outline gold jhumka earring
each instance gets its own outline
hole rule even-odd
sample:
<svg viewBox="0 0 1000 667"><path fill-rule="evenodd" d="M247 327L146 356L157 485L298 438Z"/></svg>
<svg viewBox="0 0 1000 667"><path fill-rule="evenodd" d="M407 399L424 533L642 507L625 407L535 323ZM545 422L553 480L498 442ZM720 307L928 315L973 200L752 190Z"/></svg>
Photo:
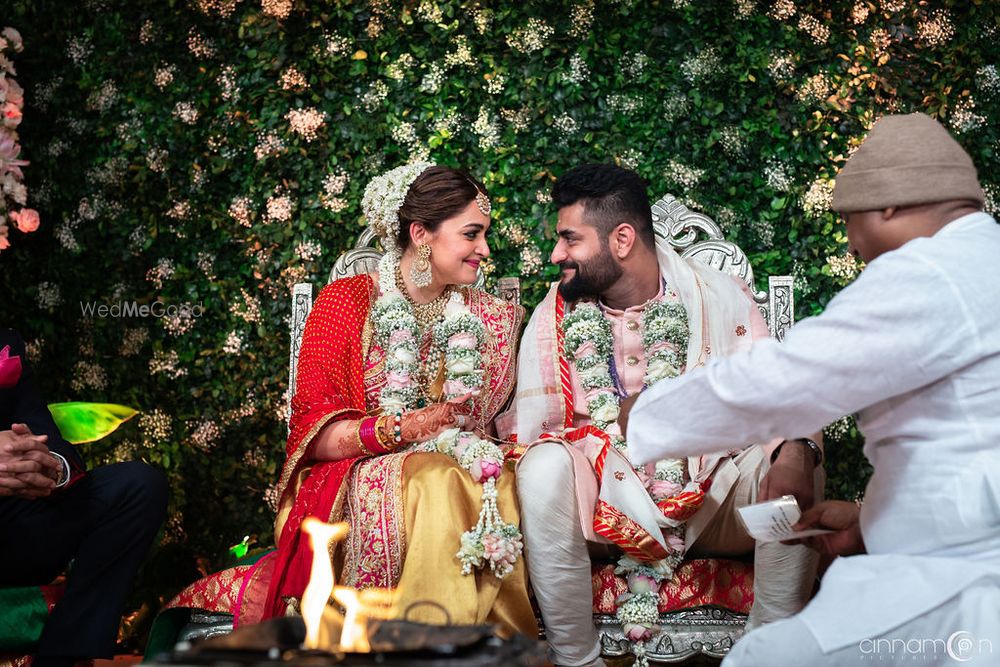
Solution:
<svg viewBox="0 0 1000 667"><path fill-rule="evenodd" d="M416 287L421 288L427 287L431 284L432 276L432 271L430 262L431 250L429 244L419 244L417 247L417 256L411 266L410 273L410 278L412 282Z"/></svg>

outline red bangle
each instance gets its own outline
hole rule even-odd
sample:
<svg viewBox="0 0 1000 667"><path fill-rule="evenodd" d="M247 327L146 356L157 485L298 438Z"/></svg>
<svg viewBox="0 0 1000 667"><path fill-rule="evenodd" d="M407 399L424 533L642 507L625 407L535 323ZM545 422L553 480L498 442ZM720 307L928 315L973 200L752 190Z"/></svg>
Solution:
<svg viewBox="0 0 1000 667"><path fill-rule="evenodd" d="M364 449L374 454L386 453L386 450L380 444L376 436L375 430L376 418L370 417L362 420L359 429L359 438Z"/></svg>

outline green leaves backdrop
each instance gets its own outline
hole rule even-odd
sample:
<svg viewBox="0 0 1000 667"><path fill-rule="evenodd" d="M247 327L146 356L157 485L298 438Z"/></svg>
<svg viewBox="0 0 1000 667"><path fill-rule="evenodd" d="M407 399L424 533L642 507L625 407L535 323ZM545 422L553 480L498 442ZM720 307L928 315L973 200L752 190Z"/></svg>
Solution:
<svg viewBox="0 0 1000 667"><path fill-rule="evenodd" d="M3 320L24 333L49 399L124 403L142 413L104 442L82 446L92 463L141 457L165 470L171 483L170 517L135 600L137 624L187 582L228 562L227 548L250 533L258 546L270 545L275 481L284 450L290 287L295 281L323 282L334 260L362 231L361 194L370 177L416 157L468 168L486 182L495 205L488 277L521 275L526 306L537 302L556 273L548 264L554 216L547 195L555 176L584 161L612 161L639 171L655 196L670 192L714 218L749 254L762 285L771 274L794 274L799 318L817 313L859 269L847 254L843 227L828 207L833 177L880 114L921 110L940 118L971 152L996 210L1000 106L998 7L990 2L726 0L478 3L433 1L177 0L10 0L0 21L21 30L26 46L15 62L27 99L21 133L30 205L42 212L42 228L30 237L11 231L12 248L0 254ZM829 497L860 494L867 474L854 424L845 419L829 428ZM88 317L80 305L132 302L163 308L162 317Z"/></svg>

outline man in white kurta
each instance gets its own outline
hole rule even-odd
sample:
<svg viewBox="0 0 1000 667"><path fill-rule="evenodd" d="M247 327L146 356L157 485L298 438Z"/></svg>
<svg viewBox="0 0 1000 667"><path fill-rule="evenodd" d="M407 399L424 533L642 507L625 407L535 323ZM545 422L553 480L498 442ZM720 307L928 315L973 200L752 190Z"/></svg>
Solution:
<svg viewBox="0 0 1000 667"><path fill-rule="evenodd" d="M715 361L675 381L659 383L640 396L627 419L629 454L634 463L710 451L721 441L760 441L777 434L806 434L845 414L858 413L858 425L866 437L865 454L875 468L855 525L823 523L824 510L850 515L850 511L830 500L807 512L799 526L844 529L812 543L818 546L851 543L857 554L836 559L824 576L819 594L799 615L750 633L734 647L723 667L806 665L897 664L908 659L918 664L1000 664L1000 294L1000 226L980 209L984 199L970 158L939 124L923 114L883 117L837 178L833 208L846 214L851 247L870 263L857 280L832 300L822 315L796 324L781 344L765 340L746 353Z"/></svg>

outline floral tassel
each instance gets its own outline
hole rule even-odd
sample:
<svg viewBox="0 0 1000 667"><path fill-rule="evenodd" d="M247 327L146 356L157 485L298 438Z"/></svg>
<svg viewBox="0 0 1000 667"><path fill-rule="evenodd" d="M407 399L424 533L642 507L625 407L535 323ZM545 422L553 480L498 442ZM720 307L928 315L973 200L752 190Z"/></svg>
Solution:
<svg viewBox="0 0 1000 667"><path fill-rule="evenodd" d="M477 524L473 529L464 533L461 539L461 548L456 555L462 563L462 574L471 574L474 569L482 568L487 564L498 579L504 579L512 570L523 549L522 534L515 525L504 522L500 516L496 502L497 495L495 478L490 478L483 486L483 504Z"/></svg>

